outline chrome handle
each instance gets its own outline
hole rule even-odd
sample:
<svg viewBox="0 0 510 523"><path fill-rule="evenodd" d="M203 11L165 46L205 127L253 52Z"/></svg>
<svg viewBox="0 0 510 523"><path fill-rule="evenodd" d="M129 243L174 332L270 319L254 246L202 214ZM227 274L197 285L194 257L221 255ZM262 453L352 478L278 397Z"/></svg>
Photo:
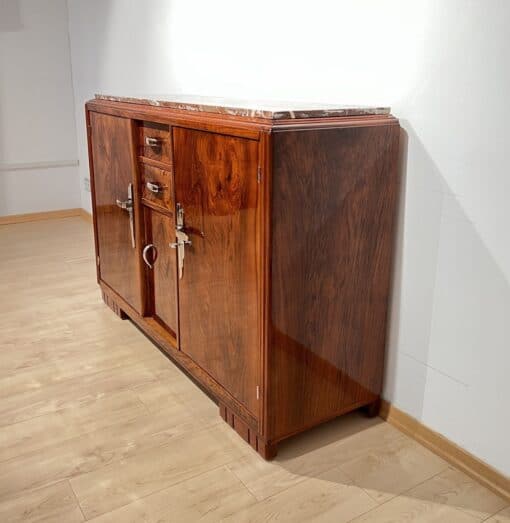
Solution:
<svg viewBox="0 0 510 523"><path fill-rule="evenodd" d="M131 200L130 199L123 201L122 201L118 199L116 201L117 206L124 210L126 210L129 212L132 208L133 205Z"/></svg>
<svg viewBox="0 0 510 523"><path fill-rule="evenodd" d="M161 145L161 140L157 138L149 137L145 137L145 143L147 146L154 147L160 147Z"/></svg>
<svg viewBox="0 0 510 523"><path fill-rule="evenodd" d="M176 210L177 208L176 215L176 229L179 231L183 230L184 226L184 209L181 204L181 203L177 202L176 205Z"/></svg>
<svg viewBox="0 0 510 523"><path fill-rule="evenodd" d="M143 260L150 269L154 268L153 267L153 264L150 263L147 257L147 255L148 251L152 248L156 253L156 249L154 245L153 244L149 244L145 246L142 252L142 256Z"/></svg>
<svg viewBox="0 0 510 523"><path fill-rule="evenodd" d="M156 194L160 192L161 188L158 184L150 182L146 182L146 188L150 191Z"/></svg>
<svg viewBox="0 0 510 523"><path fill-rule="evenodd" d="M122 209L127 211L129 215L129 222L131 239L132 247L135 248L136 246L135 242L134 223L134 218L133 195L133 185L131 182L128 186L128 199L123 201L116 199L116 205Z"/></svg>
<svg viewBox="0 0 510 523"><path fill-rule="evenodd" d="M187 245L191 246L192 245L192 241L188 239L186 240L180 240L176 242L173 242L169 244L170 248L175 249L182 245Z"/></svg>
<svg viewBox="0 0 510 523"><path fill-rule="evenodd" d="M136 247L134 227L134 219L133 196L133 184L129 182L128 189L128 200L131 202L128 211L129 214L130 230L132 247L135 248Z"/></svg>
<svg viewBox="0 0 510 523"><path fill-rule="evenodd" d="M177 250L178 267L179 279L182 279L183 275L184 260L185 254L185 245L191 246L192 242L184 231L176 229L176 237L177 241L169 244L170 247Z"/></svg>

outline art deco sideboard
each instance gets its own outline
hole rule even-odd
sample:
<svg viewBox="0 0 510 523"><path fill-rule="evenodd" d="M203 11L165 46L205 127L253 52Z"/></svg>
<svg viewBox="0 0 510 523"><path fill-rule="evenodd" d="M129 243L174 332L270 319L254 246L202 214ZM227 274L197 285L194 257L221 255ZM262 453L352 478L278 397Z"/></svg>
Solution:
<svg viewBox="0 0 510 523"><path fill-rule="evenodd" d="M398 188L398 121L384 108L317 106L254 106L190 98L138 98L98 96L86 104L98 282L106 303L122 318L129 317L152 341L217 400L221 416L267 460L275 455L279 441L354 409L363 407L376 415L382 382Z"/></svg>

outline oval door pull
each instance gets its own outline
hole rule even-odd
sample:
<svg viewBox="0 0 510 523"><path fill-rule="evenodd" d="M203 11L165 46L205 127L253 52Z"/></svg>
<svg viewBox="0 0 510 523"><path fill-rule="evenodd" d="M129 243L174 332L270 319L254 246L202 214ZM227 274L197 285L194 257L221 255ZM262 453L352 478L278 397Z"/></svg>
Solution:
<svg viewBox="0 0 510 523"><path fill-rule="evenodd" d="M147 257L148 252L151 248L154 249L155 254L157 252L155 247L153 244L149 244L144 247L144 248L142 252L142 256L143 260L150 269L154 268L153 267L153 263L154 263L156 259L155 255L154 258L152 265L149 261Z"/></svg>

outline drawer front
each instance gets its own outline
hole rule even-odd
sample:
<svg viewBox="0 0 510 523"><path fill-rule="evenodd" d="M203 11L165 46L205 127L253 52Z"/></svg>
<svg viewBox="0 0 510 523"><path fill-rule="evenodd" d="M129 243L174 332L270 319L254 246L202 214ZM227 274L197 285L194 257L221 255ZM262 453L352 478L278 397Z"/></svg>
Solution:
<svg viewBox="0 0 510 523"><path fill-rule="evenodd" d="M169 170L165 170L145 164L141 164L142 195L142 199L163 209L174 213L175 206L174 201L173 173Z"/></svg>
<svg viewBox="0 0 510 523"><path fill-rule="evenodd" d="M143 122L140 128L140 155L147 158L169 164L172 162L171 151L171 145L169 127L170 126L161 124L148 122Z"/></svg>

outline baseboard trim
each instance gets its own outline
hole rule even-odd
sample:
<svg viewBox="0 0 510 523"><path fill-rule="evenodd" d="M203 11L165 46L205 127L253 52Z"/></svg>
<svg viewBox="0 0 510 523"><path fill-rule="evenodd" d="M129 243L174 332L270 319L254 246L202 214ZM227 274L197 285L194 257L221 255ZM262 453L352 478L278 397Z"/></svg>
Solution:
<svg viewBox="0 0 510 523"><path fill-rule="evenodd" d="M424 425L420 422L383 399L381 402L380 417L442 458L509 502L510 502L510 478L490 466L443 436Z"/></svg>
<svg viewBox="0 0 510 523"><path fill-rule="evenodd" d="M83 209L80 209L80 217L86 221L92 224L93 223L93 219L92 214L87 211Z"/></svg>
<svg viewBox="0 0 510 523"><path fill-rule="evenodd" d="M66 167L75 167L79 165L79 160L60 160L58 161L48 161L38 162L22 163L0 164L0 172L24 171L27 170L42 170L59 168Z"/></svg>
<svg viewBox="0 0 510 523"><path fill-rule="evenodd" d="M46 220L82 216L83 209L79 208L75 208L73 209L67 209L52 211L11 215L0 217L0 225L4 225Z"/></svg>
<svg viewBox="0 0 510 523"><path fill-rule="evenodd" d="M92 224L93 219L91 214L82 208L75 208L73 209L65 209L61 210L32 213L20 214L16 215L0 216L0 225L5 225L29 222L72 217L79 217Z"/></svg>

